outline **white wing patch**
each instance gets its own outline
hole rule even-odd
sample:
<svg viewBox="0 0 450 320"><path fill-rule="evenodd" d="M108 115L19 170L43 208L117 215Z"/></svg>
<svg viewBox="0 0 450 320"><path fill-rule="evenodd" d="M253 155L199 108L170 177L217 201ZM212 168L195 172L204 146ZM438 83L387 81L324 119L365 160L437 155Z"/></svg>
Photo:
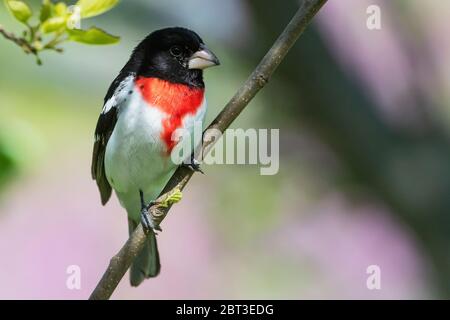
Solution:
<svg viewBox="0 0 450 320"><path fill-rule="evenodd" d="M112 96L104 105L102 112L104 114L108 112L114 107L120 106L120 105L124 100L129 93L129 91L132 91L133 89L134 84L135 74L131 74L122 81L117 88Z"/></svg>
<svg viewBox="0 0 450 320"><path fill-rule="evenodd" d="M116 99L114 94L105 104L102 110L103 115L104 114L110 111L110 109L116 105Z"/></svg>

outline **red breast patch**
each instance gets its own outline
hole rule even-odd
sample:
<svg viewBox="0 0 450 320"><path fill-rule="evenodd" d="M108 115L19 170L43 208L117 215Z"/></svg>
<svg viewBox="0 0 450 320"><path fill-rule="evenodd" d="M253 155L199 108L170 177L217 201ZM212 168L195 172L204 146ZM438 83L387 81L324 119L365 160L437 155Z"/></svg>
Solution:
<svg viewBox="0 0 450 320"><path fill-rule="evenodd" d="M136 81L136 86L144 99L151 107L156 107L168 115L162 122L163 129L161 134L161 138L164 142L166 146L169 155L175 145L175 141L172 140L172 135L175 130L181 127L183 119L186 115L194 115L201 105L204 97L204 89L198 88L192 88L183 84L176 84L156 78L151 78L139 77Z"/></svg>

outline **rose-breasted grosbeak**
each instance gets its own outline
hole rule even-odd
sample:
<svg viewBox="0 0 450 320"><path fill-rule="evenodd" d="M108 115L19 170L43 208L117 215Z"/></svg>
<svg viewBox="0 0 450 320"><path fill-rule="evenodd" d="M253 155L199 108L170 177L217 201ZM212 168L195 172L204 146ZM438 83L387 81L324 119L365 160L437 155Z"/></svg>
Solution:
<svg viewBox="0 0 450 320"><path fill-rule="evenodd" d="M170 154L176 143L171 138L175 130L182 128L193 131L194 121L204 121L206 106L202 70L219 64L217 57L205 45L201 38L194 32L183 28L175 27L158 30L147 36L134 50L129 60L112 83L104 99L104 106L96 125L92 165L92 175L99 187L102 204L107 204L113 188L121 204L128 212L129 230L130 234L142 220L144 227L152 227L151 220L146 210L147 204L155 200L178 166L171 161ZM137 286L146 278L158 275L160 268L159 256L155 236L152 232L149 240L132 265L130 272L130 285Z"/></svg>

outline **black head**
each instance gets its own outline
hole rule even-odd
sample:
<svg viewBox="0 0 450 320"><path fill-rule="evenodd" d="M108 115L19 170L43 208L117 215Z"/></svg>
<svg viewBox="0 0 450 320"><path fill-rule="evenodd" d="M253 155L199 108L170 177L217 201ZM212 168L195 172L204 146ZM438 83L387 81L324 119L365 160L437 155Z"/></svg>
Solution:
<svg viewBox="0 0 450 320"><path fill-rule="evenodd" d="M197 87L204 87L202 75L203 69L220 64L217 57L207 48L200 37L194 32L185 28L173 27L155 31L149 35L135 48L129 62L133 64L136 68L136 72L138 76L155 77L177 83L181 83Z"/></svg>

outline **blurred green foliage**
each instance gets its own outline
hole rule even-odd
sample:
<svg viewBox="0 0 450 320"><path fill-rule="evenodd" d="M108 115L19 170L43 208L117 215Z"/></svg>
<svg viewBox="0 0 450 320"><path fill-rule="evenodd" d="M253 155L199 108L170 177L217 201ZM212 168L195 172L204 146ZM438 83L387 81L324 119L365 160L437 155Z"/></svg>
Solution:
<svg viewBox="0 0 450 320"><path fill-rule="evenodd" d="M45 50L52 50L58 52L62 52L61 44L68 41L73 41L88 44L98 45L113 44L118 42L120 38L112 35L96 27L92 27L85 30L81 29L81 20L102 14L117 5L118 0L80 0L72 6L67 6L65 2L61 2L54 3L50 0L43 0L33 19L34 14L32 9L25 1L8 0L4 0L4 4L13 17L18 21L26 26L20 37L14 35L3 30L3 35L8 39L20 46L26 54L32 54L36 56L38 65L42 63L39 57L39 53Z"/></svg>
<svg viewBox="0 0 450 320"><path fill-rule="evenodd" d="M18 165L17 160L12 152L10 148L8 148L5 142L4 137L0 136L0 191L6 183L14 176L18 169Z"/></svg>

